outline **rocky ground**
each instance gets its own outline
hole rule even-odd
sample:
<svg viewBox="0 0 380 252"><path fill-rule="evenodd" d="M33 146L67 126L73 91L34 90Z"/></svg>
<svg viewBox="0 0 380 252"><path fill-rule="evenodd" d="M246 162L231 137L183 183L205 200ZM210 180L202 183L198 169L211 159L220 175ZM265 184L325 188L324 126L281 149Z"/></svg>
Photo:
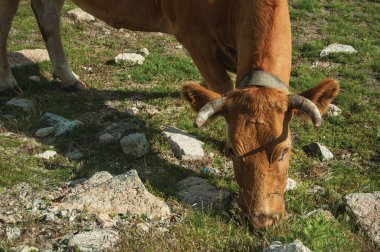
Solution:
<svg viewBox="0 0 380 252"><path fill-rule="evenodd" d="M0 109L0 251L231 251L372 251L380 246L380 199L378 143L379 109L376 96L379 92L378 76L371 71L363 73L350 62L357 56L364 62L372 58L366 50L372 47L372 42L364 45L346 35L341 27L341 37L323 40L323 46L316 43L325 36L322 31L305 28L305 21L309 24L320 8L323 14L337 9L344 12L338 3L321 6L315 2L293 1L291 11L294 29L295 55L293 76L295 88L305 89L302 83L319 78L321 73L341 79L342 95L330 109L321 129L318 133L296 121L293 136L294 148L286 195L289 215L286 221L275 228L258 232L250 230L239 216L234 199L237 186L234 180L231 162L223 156L224 126L219 120L199 131L191 128L193 116L178 94L178 82L199 77L184 49L176 41L161 34L144 34L113 30L91 16L76 9L70 4L65 5L63 32L68 36L74 32L85 38L83 42L72 39L66 43L68 53L72 58L75 71L93 88L83 95L62 94L49 72L49 58L46 50L24 49L30 47L43 48L38 32L21 21L30 16L25 1L21 4L21 13L11 33L11 39L26 40L19 44L11 45L10 59L17 78L26 92L25 98L1 97ZM355 84L366 79L372 89L367 94ZM91 50L85 47L87 39L94 42ZM173 57L174 61L166 61L162 56ZM95 51L100 54L86 62ZM33 31L26 37L22 36L28 29ZM353 46L345 44L346 40L351 41ZM351 2L351 11L357 6Z"/></svg>

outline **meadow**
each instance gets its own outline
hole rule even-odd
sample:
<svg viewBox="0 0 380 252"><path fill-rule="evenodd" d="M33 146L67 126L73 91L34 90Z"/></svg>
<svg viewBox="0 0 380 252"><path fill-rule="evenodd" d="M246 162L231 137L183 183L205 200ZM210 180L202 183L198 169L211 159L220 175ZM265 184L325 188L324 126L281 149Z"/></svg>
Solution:
<svg viewBox="0 0 380 252"><path fill-rule="evenodd" d="M74 23L64 16L62 24L62 34L67 55L73 69L89 87L85 92L67 93L62 91L58 82L53 79L49 62L12 70L25 93L23 97L34 101L36 109L32 114L16 111L3 105L12 97L0 96L0 132L13 132L14 136L0 135L0 192L13 187L21 182L27 182L36 190L47 190L66 181L89 177L96 172L105 170L113 174L121 174L135 168L143 177L143 182L150 192L170 203L173 208L184 208L177 198L175 184L189 175L202 177L212 184L236 194L237 188L231 164L224 155L225 123L222 119L214 120L199 130L192 126L195 115L179 93L185 81L201 82L201 76L187 53L172 36L163 34L134 32L86 23ZM233 208L227 211L195 210L188 208L181 210L182 220L164 234L148 233L140 236L128 228L118 247L119 251L258 251L275 240L288 243L298 239L313 251L376 251L375 244L369 240L364 231L355 224L345 206L344 196L350 193L380 191L380 5L378 1L308 0L291 0L290 5L293 39L293 62L290 87L293 92L300 92L314 86L326 76L339 79L341 91L334 103L344 111L339 117L325 117L319 130L299 120L292 121L293 147L289 176L298 182L298 188L285 194L289 217L279 225L263 230L253 230L237 216ZM159 113L149 113L142 107L134 119L141 127L137 130L146 134L150 145L149 153L139 160L124 155L119 144L101 144L98 138L106 126L130 118L125 110L135 104L154 107ZM28 1L21 1L19 11L14 20L8 46L10 52L24 49L45 48ZM160 132L167 126L173 126L192 134L205 143L206 158L198 162L180 161L174 158L169 144ZM83 125L63 137L35 140L41 144L30 147L23 138L34 138L35 131L42 127L40 117L45 112L51 112L68 118L82 121ZM142 66L117 65L110 63L117 54L125 52L137 52L144 47L151 52ZM311 142L319 142L327 146L334 154L334 159L325 162L305 154L301 147ZM357 54L334 54L324 58L319 57L320 50L332 43L349 44L357 50ZM33 155L47 149L55 149L60 154L46 162ZM69 161L64 155L75 148L86 155L82 162ZM303 217L314 209L323 209L331 212L335 218L330 219L322 214ZM6 251L15 244L0 235L0 251ZM309 192L315 186L326 188L325 193ZM35 83L27 79L34 74L40 76L41 82ZM28 220L25 227L38 226L38 220ZM64 7L63 13L76 7L68 1ZM209 167L214 172L204 173L203 167ZM8 113L14 116L9 120Z"/></svg>

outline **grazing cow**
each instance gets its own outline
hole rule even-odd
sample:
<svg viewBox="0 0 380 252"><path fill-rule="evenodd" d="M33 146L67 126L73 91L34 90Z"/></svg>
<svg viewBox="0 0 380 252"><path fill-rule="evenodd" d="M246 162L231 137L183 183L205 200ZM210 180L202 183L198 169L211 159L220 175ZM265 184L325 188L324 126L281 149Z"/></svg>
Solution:
<svg viewBox="0 0 380 252"><path fill-rule="evenodd" d="M169 33L174 35L177 39L189 52L194 62L203 76L208 89L195 84L188 84L183 87L183 95L198 114L194 122L197 127L202 126L208 118L219 115L224 117L228 125L228 142L226 146L226 152L233 160L235 174L239 188L239 205L254 227L266 227L283 218L285 211L284 194L291 150L291 138L289 123L294 114L310 118L315 126L319 126L321 122L321 114L325 112L332 99L338 94L340 88L336 80L324 79L319 85L299 95L290 93L288 89L289 85L291 61L291 31L287 0L138 0L72 0L81 8L114 27L134 30ZM74 91L82 89L84 85L74 77L66 59L60 36L60 12L65 0L32 0L32 6L51 58L54 74L61 78L65 90ZM0 90L13 89L17 94L22 92L12 75L6 57L6 42L12 19L17 9L19 0L0 0ZM236 73L236 88L228 75L227 71Z"/></svg>

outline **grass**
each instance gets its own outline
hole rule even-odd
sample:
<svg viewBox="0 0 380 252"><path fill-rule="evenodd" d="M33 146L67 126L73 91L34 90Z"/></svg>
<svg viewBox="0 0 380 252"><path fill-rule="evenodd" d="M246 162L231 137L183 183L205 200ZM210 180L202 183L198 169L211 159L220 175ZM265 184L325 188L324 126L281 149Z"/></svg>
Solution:
<svg viewBox="0 0 380 252"><path fill-rule="evenodd" d="M62 30L65 47L72 68L91 89L80 94L68 94L61 91L58 83L52 81L50 64L44 63L36 66L12 70L25 92L25 97L36 102L37 112L29 115L0 106L0 115L14 113L14 119L0 118L1 130L14 132L14 136L0 136L0 192L21 182L29 182L37 191L58 185L64 181L90 176L97 171L106 170L114 174L120 174L135 168L144 178L144 182L152 193L178 205L175 186L176 182L190 175L202 176L214 184L236 193L237 187L230 168L226 165L222 150L225 139L223 120L217 119L199 130L192 127L194 115L181 99L179 93L182 82L190 80L200 81L200 75L186 52L174 47L178 44L171 36L112 30L108 33L101 28L85 24L74 24L64 19ZM343 206L343 198L346 194L356 192L372 192L380 189L379 157L380 153L380 96L379 71L380 45L379 4L373 1L315 1L293 0L290 8L293 30L294 47L291 86L293 90L299 92L313 86L325 77L335 77L341 82L341 92L335 102L343 111L342 117L325 118L319 131L295 119L292 123L292 130L295 136L290 171L290 176L299 182L299 189L286 194L287 208L291 216L278 226L261 231L252 231L232 213L187 211L183 223L176 224L169 234L159 235L152 233L146 236L126 235L120 245L120 250L125 251L257 251L276 239L286 243L298 238L313 251L374 251L374 247L362 231L349 221ZM107 124L114 122L136 120L140 126L137 131L146 133L150 143L150 153L142 159L134 160L124 155L117 144L99 144L97 137ZM165 126L175 126L195 135L206 143L206 151L214 153L214 158L201 163L175 162L162 156L170 156L170 147L160 133ZM12 26L17 30L10 35L9 49L13 51L28 48L45 48L27 0L23 1ZM32 141L33 134L41 125L39 118L46 111L83 121L84 125L71 133L54 141L44 140ZM141 47L148 47L150 54L143 65L138 67L118 66L108 63L117 53L138 51ZM332 150L336 158L327 162L306 156L300 147L312 141L321 142ZM353 55L334 55L321 59L318 53L330 43L350 44L359 52ZM151 116L143 110L136 119L126 115L125 109L130 107L132 99L157 107L162 112L156 116ZM87 156L81 164L67 160L63 155L73 149L79 149ZM48 161L42 161L32 156L51 147L59 153L58 157ZM304 214L320 208L331 211L336 219L331 221L320 215L302 218ZM218 177L202 173L200 169L206 166L218 169L224 174ZM326 188L326 194L311 194L306 191L315 184ZM0 252L13 245L0 236ZM333 63L330 68L311 67L317 61ZM43 80L36 85L28 80L29 75L39 75ZM74 8L73 4L65 3L64 11ZM93 73L86 72L81 66L92 67ZM4 104L10 97L0 97L0 105ZM124 230L127 235L134 230Z"/></svg>

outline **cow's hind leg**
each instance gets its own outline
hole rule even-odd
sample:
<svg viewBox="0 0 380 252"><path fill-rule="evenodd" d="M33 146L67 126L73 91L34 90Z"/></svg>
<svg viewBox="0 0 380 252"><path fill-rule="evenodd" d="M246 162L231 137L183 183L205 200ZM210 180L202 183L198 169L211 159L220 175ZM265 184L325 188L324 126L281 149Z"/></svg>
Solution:
<svg viewBox="0 0 380 252"><path fill-rule="evenodd" d="M66 57L61 39L60 28L60 23L61 19L60 14L65 0L32 0L32 8L36 18L51 59L53 70L53 74L62 80L63 89L70 92L79 91L85 88L84 84L76 78L71 69Z"/></svg>
<svg viewBox="0 0 380 252"><path fill-rule="evenodd" d="M7 55L7 41L11 26L13 18L17 11L19 4L19 0L0 0L0 92L8 90L13 90L17 94L22 95L22 89L18 85L13 75L12 75Z"/></svg>

